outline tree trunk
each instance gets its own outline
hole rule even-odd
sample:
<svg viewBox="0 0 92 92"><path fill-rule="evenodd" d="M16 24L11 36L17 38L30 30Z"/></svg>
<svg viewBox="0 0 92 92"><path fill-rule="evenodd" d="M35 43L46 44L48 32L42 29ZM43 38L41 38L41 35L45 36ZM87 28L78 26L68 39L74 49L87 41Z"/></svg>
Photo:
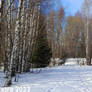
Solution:
<svg viewBox="0 0 92 92"><path fill-rule="evenodd" d="M14 42L12 51L11 55L11 59L8 59L11 61L9 61L10 63L9 64L8 77L6 81L5 86L8 86L12 84L12 73L15 73L15 62L17 59L18 48L19 42L19 34L21 27L21 11L23 3L23 0L19 0L19 7L17 17L16 23L15 34ZM10 12L8 15L8 19L10 23ZM10 39L8 42L8 43L10 47ZM8 0L9 2L9 7L10 5L10 0ZM11 11L9 8L10 11L9 12ZM8 57L10 58L10 56ZM10 29L10 26L9 27Z"/></svg>
<svg viewBox="0 0 92 92"><path fill-rule="evenodd" d="M86 34L87 32L86 37L86 63L87 65L91 65L90 52L90 40L89 33L90 35L89 28L89 11L90 13L89 8L89 2L90 1L86 0Z"/></svg>

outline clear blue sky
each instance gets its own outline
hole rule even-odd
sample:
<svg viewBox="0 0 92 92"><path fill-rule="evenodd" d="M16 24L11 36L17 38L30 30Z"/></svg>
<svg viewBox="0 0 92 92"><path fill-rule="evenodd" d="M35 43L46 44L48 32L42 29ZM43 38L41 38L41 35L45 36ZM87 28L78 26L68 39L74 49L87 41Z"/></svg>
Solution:
<svg viewBox="0 0 92 92"><path fill-rule="evenodd" d="M83 2L83 0L49 0L50 2L50 9L47 8L46 3L42 3L42 12L46 14L48 14L51 10L55 10L56 12L60 9L61 5L63 5L65 9L65 14L68 15L74 15L79 9L80 11L80 8Z"/></svg>
<svg viewBox="0 0 92 92"><path fill-rule="evenodd" d="M73 15L79 10L80 10L82 4L84 0L61 0L63 5L65 9L67 14L69 15L69 14Z"/></svg>

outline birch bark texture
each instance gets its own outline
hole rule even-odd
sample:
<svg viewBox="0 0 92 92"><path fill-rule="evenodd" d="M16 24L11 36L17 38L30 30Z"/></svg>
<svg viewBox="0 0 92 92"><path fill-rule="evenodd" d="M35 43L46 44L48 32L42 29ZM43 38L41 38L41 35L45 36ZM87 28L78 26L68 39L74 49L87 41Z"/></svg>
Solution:
<svg viewBox="0 0 92 92"><path fill-rule="evenodd" d="M8 86L11 85L12 82L12 73L15 72L15 63L17 58L19 58L17 57L17 53L18 53L18 45L19 45L19 32L20 32L20 28L21 28L21 10L22 10L22 6L23 6L23 0L19 0L19 8L18 8L17 20L16 20L15 37L14 37L14 44L13 44L13 49L12 49L11 56L10 56L10 53L9 53L9 57L8 58L9 58L9 61L8 62L9 62L9 70L8 70L8 77L6 81L5 86ZM10 28L10 21L11 21L11 9L9 8L8 12L9 14L8 14L8 18L7 17L9 24L8 24L9 38L8 39L10 40L8 41L8 44L10 48L10 43L11 42L10 39L9 39L10 38L10 30L11 28ZM8 8L11 5L11 1L10 0L8 0ZM8 53L11 50L8 48ZM10 57L12 57L10 58ZM14 71L13 71L14 70Z"/></svg>
<svg viewBox="0 0 92 92"><path fill-rule="evenodd" d="M91 65L91 56L90 53L91 55L90 50L90 31L89 26L90 22L89 24L90 20L89 22L91 13L92 5L92 0L84 0L83 6L84 12L83 12L86 18L85 24L86 38L86 65Z"/></svg>

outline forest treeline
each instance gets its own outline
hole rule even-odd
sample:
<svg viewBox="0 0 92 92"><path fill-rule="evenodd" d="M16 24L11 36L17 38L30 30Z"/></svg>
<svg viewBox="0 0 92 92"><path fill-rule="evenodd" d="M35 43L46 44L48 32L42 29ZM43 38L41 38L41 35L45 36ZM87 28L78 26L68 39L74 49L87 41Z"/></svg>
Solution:
<svg viewBox="0 0 92 92"><path fill-rule="evenodd" d="M4 65L4 71L6 74L7 81L6 79L5 87L11 84L12 78L14 76L18 73L26 72L30 71L30 68L39 67L45 67L49 65L51 57L52 58L59 58L63 59L64 58L75 57L79 58L79 57L83 58L87 57L87 65L91 64L90 60L91 56L92 48L91 38L92 34L91 29L92 31L92 19L90 11L91 6L89 3L90 0L84 0L83 6L82 7L81 12L77 12L74 16L68 15L70 16L66 17L66 13L64 7L62 6L56 13L53 9L47 14L44 13L43 10L45 11L44 6L49 10L51 8L52 2L51 4L49 0L1 0L0 3L0 65Z"/></svg>

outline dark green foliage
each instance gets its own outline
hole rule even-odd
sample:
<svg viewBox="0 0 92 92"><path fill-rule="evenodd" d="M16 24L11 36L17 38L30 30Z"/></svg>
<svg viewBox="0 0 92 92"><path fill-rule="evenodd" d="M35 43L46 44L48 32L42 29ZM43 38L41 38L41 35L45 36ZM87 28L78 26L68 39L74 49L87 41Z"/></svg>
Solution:
<svg viewBox="0 0 92 92"><path fill-rule="evenodd" d="M37 55L37 58L38 60L37 61L38 61L38 64L40 64L40 67L44 67L47 66L49 63L50 62L51 52L50 52L50 49L47 43L47 41L44 38L39 39L38 46L37 46L38 48L37 48L37 54L36 55ZM43 40L42 40L43 39Z"/></svg>
<svg viewBox="0 0 92 92"><path fill-rule="evenodd" d="M51 50L48 44L47 35L46 29L45 20L43 16L40 16L39 31L38 29L39 32L38 33L36 45L37 45L36 48L36 49L34 53L33 59L34 61L32 62L34 62L38 65L35 67L45 67L49 64L51 56Z"/></svg>

